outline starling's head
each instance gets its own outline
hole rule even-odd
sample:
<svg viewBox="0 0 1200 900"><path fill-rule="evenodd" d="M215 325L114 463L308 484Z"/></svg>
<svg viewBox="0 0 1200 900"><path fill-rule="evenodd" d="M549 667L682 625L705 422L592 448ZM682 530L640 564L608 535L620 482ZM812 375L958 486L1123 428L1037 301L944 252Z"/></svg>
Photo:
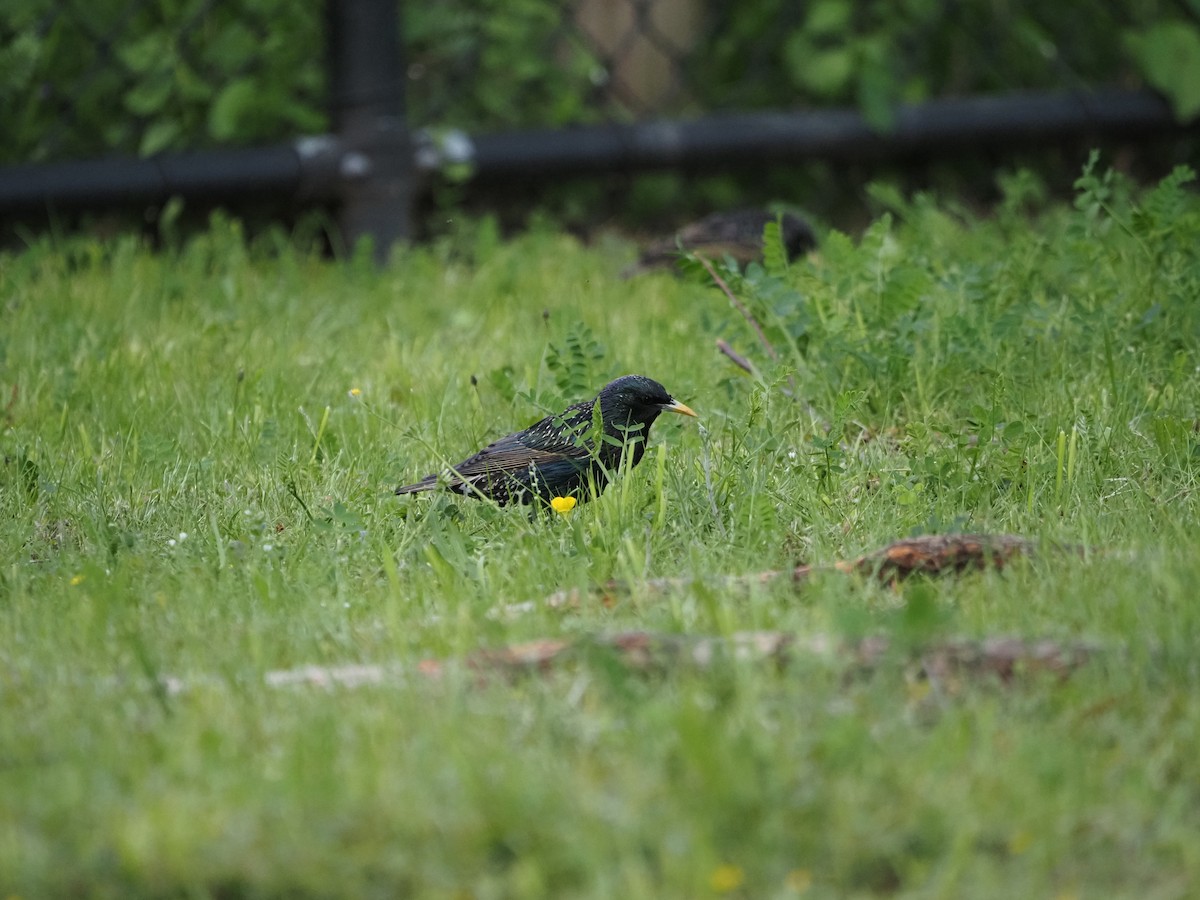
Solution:
<svg viewBox="0 0 1200 900"><path fill-rule="evenodd" d="M672 412L689 416L697 416L693 410L673 398L660 383L642 375L627 375L612 381L602 389L598 397L604 421L616 424L635 423L652 423L661 412Z"/></svg>

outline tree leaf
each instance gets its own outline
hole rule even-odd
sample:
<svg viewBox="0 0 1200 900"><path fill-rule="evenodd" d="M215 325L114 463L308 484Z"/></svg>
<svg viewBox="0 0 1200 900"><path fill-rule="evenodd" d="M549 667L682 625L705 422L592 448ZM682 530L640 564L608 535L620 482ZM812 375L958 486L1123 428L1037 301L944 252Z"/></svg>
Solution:
<svg viewBox="0 0 1200 900"><path fill-rule="evenodd" d="M1200 113L1200 30L1195 25L1180 21L1170 21L1156 24L1129 36L1128 42L1148 82L1167 96L1178 119L1185 122Z"/></svg>
<svg viewBox="0 0 1200 900"><path fill-rule="evenodd" d="M164 31L153 31L137 39L117 48L117 55L130 71L140 74L162 69L162 61L171 51L170 36Z"/></svg>
<svg viewBox="0 0 1200 900"><path fill-rule="evenodd" d="M139 146L139 154L143 156L149 156L169 148L175 143L181 132L181 128L179 122L173 119L159 119L151 124L143 133Z"/></svg>
<svg viewBox="0 0 1200 900"><path fill-rule="evenodd" d="M844 47L828 49L817 49L802 32L798 32L786 43L785 56L793 83L810 90L821 97L835 97L844 91L852 76L854 59L852 51Z"/></svg>
<svg viewBox="0 0 1200 900"><path fill-rule="evenodd" d="M237 135L245 119L256 106L259 88L253 79L241 78L231 82L220 91L209 112L208 125L210 135L218 140L229 140Z"/></svg>
<svg viewBox="0 0 1200 900"><path fill-rule="evenodd" d="M172 83L170 79L159 77L152 77L143 80L125 94L124 101L125 108L136 115L145 117L161 111L166 104L171 93Z"/></svg>
<svg viewBox="0 0 1200 900"><path fill-rule="evenodd" d="M832 36L839 35L846 31L851 19L853 8L847 0L818 0L809 9L805 25L805 30L814 35L823 36Z"/></svg>

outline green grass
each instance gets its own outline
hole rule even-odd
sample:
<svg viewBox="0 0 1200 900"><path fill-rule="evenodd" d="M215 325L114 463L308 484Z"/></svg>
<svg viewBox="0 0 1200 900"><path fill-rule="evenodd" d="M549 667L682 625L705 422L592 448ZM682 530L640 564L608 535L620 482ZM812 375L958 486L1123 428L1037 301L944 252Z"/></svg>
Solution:
<svg viewBox="0 0 1200 900"><path fill-rule="evenodd" d="M829 234L817 259L785 267L775 258L730 282L779 353L773 362L724 296L701 279L617 281L622 247L585 248L546 229L503 243L484 222L431 247L400 253L386 270L252 246L226 221L178 249L154 254L132 240L45 242L0 258L0 896L195 897L1188 897L1200 881L1200 527L1196 493L1200 456L1200 202L1173 180L1144 195L1089 169L1075 205L1021 215L1016 195L985 222L924 199L900 203L859 240ZM900 653L869 675L803 655L785 667L743 661L639 673L596 651L543 675L484 678L453 660L520 641L626 630L716 635L751 629L898 637L897 644L1003 634L1098 641L1106 650L1068 679L968 680L929 688ZM595 502L549 520L443 495L397 498L390 491L629 372L650 374L703 417L658 422L646 461ZM958 530L1005 531L1085 546L1083 556L1047 552L1010 570L889 588L842 576L734 590L717 577L853 556L905 535ZM270 670L350 663L396 665L396 678L360 688L270 687ZM631 587L615 602L497 616L497 608L616 577ZM753 360L760 374L746 377L714 349L722 336ZM647 579L679 573L696 581L673 594L640 589ZM440 679L416 673L427 657L452 661Z"/></svg>

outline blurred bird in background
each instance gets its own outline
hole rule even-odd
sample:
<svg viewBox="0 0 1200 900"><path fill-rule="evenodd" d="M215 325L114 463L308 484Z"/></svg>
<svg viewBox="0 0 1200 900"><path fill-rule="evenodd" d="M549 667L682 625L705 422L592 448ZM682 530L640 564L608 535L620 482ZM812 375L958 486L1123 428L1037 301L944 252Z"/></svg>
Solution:
<svg viewBox="0 0 1200 900"><path fill-rule="evenodd" d="M812 226L799 216L791 213L776 214L757 209L742 209L711 214L680 229L674 236L656 241L645 248L637 262L622 272L623 279L674 265L683 254L696 252L716 261L730 256L741 265L762 260L764 227L771 222L780 221L783 244L789 260L809 252L818 245Z"/></svg>

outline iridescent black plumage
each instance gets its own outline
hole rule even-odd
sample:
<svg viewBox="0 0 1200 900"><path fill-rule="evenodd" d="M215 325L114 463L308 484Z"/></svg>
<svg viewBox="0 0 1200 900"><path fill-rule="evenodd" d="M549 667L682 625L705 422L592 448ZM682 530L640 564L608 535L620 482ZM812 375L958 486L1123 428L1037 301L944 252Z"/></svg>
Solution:
<svg viewBox="0 0 1200 900"><path fill-rule="evenodd" d="M675 235L653 242L643 251L637 262L622 273L624 278L674 264L683 253L699 252L712 259L731 257L742 265L762 258L764 227L771 222L780 221L782 242L789 260L813 250L818 243L810 224L796 214L784 213L780 216L760 209L742 209L713 213L680 229Z"/></svg>
<svg viewBox="0 0 1200 900"><path fill-rule="evenodd" d="M444 486L465 496L487 497L502 505L569 496L583 502L603 491L609 476L621 466L625 452L633 454L628 465L636 465L643 456L651 425L664 410L692 416L696 413L670 396L660 383L644 376L630 375L619 378L605 386L595 399L573 405L558 415L546 417L524 430L499 439L456 465L441 476L431 474L417 483L396 488L396 494L416 493ZM600 403L600 424L604 437L598 441L595 404Z"/></svg>

